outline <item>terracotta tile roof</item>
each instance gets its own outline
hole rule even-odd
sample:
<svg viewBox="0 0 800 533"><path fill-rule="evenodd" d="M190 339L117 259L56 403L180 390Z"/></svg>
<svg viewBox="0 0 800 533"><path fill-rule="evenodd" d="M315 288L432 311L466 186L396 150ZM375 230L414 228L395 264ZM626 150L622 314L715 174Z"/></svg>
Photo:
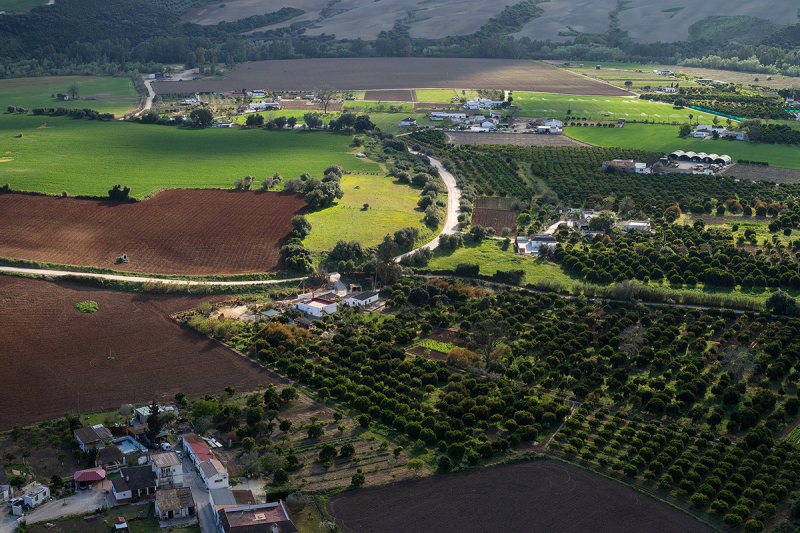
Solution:
<svg viewBox="0 0 800 533"><path fill-rule="evenodd" d="M190 447L199 462L203 462L215 459L215 457L210 447L204 442L196 442L194 443L190 443Z"/></svg>
<svg viewBox="0 0 800 533"><path fill-rule="evenodd" d="M226 508L219 511L220 520L224 533L297 533L297 528L289 517L281 502L262 504L244 509L240 508Z"/></svg>

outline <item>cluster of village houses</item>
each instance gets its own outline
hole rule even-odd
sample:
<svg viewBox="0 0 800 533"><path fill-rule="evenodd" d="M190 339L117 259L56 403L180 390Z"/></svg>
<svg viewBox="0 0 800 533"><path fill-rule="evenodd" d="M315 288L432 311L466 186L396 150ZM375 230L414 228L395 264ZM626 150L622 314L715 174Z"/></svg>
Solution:
<svg viewBox="0 0 800 533"><path fill-rule="evenodd" d="M189 521L198 514L199 510L184 471L183 457L188 459L204 485L219 533L297 533L297 529L288 514L284 502L259 503L251 490L232 490L227 468L215 457L214 449L222 446L218 441L193 434L180 434L176 446L183 450L174 450L166 440L167 433L161 432L149 449L141 444L150 412L149 405L136 409L130 425L109 428L99 425L81 428L74 431L74 436L81 450L85 452L95 449L97 453L94 467L75 472L71 484L77 490L91 489L93 484L98 488L111 475L110 493L113 497L111 506L154 501L155 515L166 528L173 522ZM39 485L27 491L22 497L9 501L13 513L21 516L25 510L32 510L51 499L49 486ZM0 487L4 500L11 494L4 470L0 469ZM123 516L115 519L115 533L127 533L127 524ZM165 407L158 412L168 412L175 407Z"/></svg>

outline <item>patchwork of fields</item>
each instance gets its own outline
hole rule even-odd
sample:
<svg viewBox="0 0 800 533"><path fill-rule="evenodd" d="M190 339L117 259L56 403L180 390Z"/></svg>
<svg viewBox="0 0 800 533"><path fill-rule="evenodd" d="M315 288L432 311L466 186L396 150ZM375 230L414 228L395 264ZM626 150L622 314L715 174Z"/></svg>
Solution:
<svg viewBox="0 0 800 533"><path fill-rule="evenodd" d="M240 65L225 80L180 82L180 90L187 92L217 92L257 87L273 91L294 90L313 90L322 80L340 90L367 90L423 88L457 89L468 88L531 91L539 91L552 93L609 96L621 96L631 94L616 87L580 76L538 61L494 59L438 58L378 58L304 59L250 62ZM160 82L152 85L156 93L174 93L177 89L174 82Z"/></svg>
<svg viewBox="0 0 800 533"><path fill-rule="evenodd" d="M350 172L379 171L379 164L354 157L358 149L349 145L353 137L320 132L249 130L212 128L200 130L128 123L75 120L66 117L22 116L3 116L0 125L0 181L9 183L12 189L37 191L58 194L64 189L71 195L104 195L115 184L129 185L137 198L165 188L232 188L235 180L251 174L259 180L278 172L285 178L294 178L306 172L319 177L327 166L337 163Z"/></svg>
<svg viewBox="0 0 800 533"><path fill-rule="evenodd" d="M247 392L280 381L280 377L256 366L218 343L176 324L167 315L196 306L209 297L130 294L0 275L0 322L4 327L4 333L0 338L0 353L7 355L3 359L3 385L0 389L0 400L7 410L0 419L0 431L7 430L17 423L28 424L57 417L78 408L78 393L82 412L119 408L121 404L171 399L178 390L192 397L218 393L228 385ZM75 304L89 299L99 303L99 311L88 315L74 309Z"/></svg>
<svg viewBox="0 0 800 533"><path fill-rule="evenodd" d="M0 244L0 256L55 263L102 267L126 271L165 274L231 274L282 270L284 266L280 250L292 229L290 218L306 211L306 204L301 195L285 193L202 190L169 190L143 202L129 203L11 194L0 195L0 224L7 232ZM127 253L130 262L122 264L115 263L121 253Z"/></svg>

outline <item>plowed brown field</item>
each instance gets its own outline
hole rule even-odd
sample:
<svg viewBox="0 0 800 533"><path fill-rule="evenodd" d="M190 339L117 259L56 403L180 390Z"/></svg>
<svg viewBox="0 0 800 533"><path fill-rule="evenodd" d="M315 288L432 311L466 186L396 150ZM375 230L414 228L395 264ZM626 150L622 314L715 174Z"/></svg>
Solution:
<svg viewBox="0 0 800 533"><path fill-rule="evenodd" d="M625 90L536 61L525 60L454 58L317 58L313 59L279 60L251 62L240 65L225 80L211 81L160 82L152 85L156 93L172 94L179 90L188 94L239 90L243 87L258 87L274 91L310 90L326 83L340 90L412 89L420 88L485 89L532 91L563 94L606 96L631 96Z"/></svg>
<svg viewBox="0 0 800 533"><path fill-rule="evenodd" d="M4 228L0 246L0 256L67 264L103 267L127 271L167 274L229 274L283 270L280 247L285 243L291 230L291 218L306 211L306 204L300 194L205 190L169 190L143 202L129 203L11 194L0 195L0 227ZM121 253L128 254L130 263L115 264Z"/></svg>
<svg viewBox="0 0 800 533"><path fill-rule="evenodd" d="M582 532L605 533L634 532L665 533L710 533L712 529L679 511L612 480L567 464L554 461L538 461L483 469L464 473L444 475L345 492L330 499L328 507L335 520L346 532L397 533L410 531L448 533L499 531L565 533Z"/></svg>
<svg viewBox="0 0 800 533"><path fill-rule="evenodd" d="M414 102L414 91L410 90L379 90L377 91L366 91L364 98L365 101L384 101L407 102Z"/></svg>
<svg viewBox="0 0 800 533"><path fill-rule="evenodd" d="M80 406L82 411L114 409L123 404L171 399L179 390L191 397L220 393L228 384L241 391L256 390L259 384L278 383L279 377L260 368L220 344L175 323L168 315L197 305L210 297L129 294L29 279L0 276L0 323L4 326L0 339L0 362L2 370L0 430L6 430L17 423L24 424L57 417ZM83 315L74 308L75 304L90 299L99 303L98 312Z"/></svg>

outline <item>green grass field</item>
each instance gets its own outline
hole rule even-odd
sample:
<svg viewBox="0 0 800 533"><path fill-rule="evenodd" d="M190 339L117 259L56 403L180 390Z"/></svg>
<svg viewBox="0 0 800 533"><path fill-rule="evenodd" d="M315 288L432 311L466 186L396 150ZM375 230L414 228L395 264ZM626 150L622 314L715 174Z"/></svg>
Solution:
<svg viewBox="0 0 800 533"><path fill-rule="evenodd" d="M5 111L9 105L29 108L44 107L89 108L102 112L108 112L121 115L133 109L139 101L139 96L129 78L71 76L61 77L17 78L0 80L0 110ZM80 94L79 100L63 101L51 98L51 94L66 93L73 83L77 83Z"/></svg>
<svg viewBox="0 0 800 533"><path fill-rule="evenodd" d="M480 265L480 274L490 276L499 270L504 271L515 269L520 269L526 272L525 283L531 283L545 279L570 284L579 280L568 275L555 263L536 260L529 256L514 254L513 249L513 244L506 250L502 249L503 241L492 239L488 239L479 244L469 244L451 252L435 251L434 257L426 268L434 270L454 270L459 263L472 263Z"/></svg>
<svg viewBox="0 0 800 533"><path fill-rule="evenodd" d="M46 4L48 0L0 0L0 10L5 11L11 11L16 10L29 9L37 6Z"/></svg>
<svg viewBox="0 0 800 533"><path fill-rule="evenodd" d="M672 105L658 102L651 102L632 97L598 97L522 92L514 92L514 104L522 106L519 116L548 117L563 118L571 111L571 116L585 117L589 120L615 120L621 118L643 120L688 122L690 112L694 117L695 121L711 120L712 116L695 110L676 109Z"/></svg>
<svg viewBox="0 0 800 533"><path fill-rule="evenodd" d="M406 227L418 227L421 234L421 242L426 242L433 237L433 232L422 223L423 213L416 210L420 189L394 182L389 178L381 176L359 175L346 175L342 180L342 188L345 194L334 206L305 215L314 228L303 243L310 249L316 252L331 250L338 240L356 240L367 246L378 245L385 235ZM364 202L371 204L368 210L363 209Z"/></svg>
<svg viewBox="0 0 800 533"><path fill-rule="evenodd" d="M772 166L790 168L800 168L800 150L793 146L750 143L739 141L686 138L679 138L678 133L678 126L651 125L645 124L628 124L623 128L571 127L565 128L565 134L573 138L596 146L628 148L654 151L667 153L678 149L729 155L734 162L739 159L766 161Z"/></svg>
<svg viewBox="0 0 800 533"><path fill-rule="evenodd" d="M201 130L120 122L103 122L57 117L2 115L0 119L0 183L9 183L12 189L59 193L66 189L70 195L105 195L113 184L130 185L133 196L140 197L162 188L230 188L237 178L252 175L260 179L278 172L285 178L297 177L304 172L319 176L328 165L337 164L352 172L377 172L381 170L377 163L354 157L357 149L350 145L352 137L322 132L300 132L209 128Z"/></svg>
<svg viewBox="0 0 800 533"><path fill-rule="evenodd" d="M432 89L416 89L416 96L417 102L440 103L449 103L454 98L459 99L463 97L471 100L479 96L478 91L474 90Z"/></svg>
<svg viewBox="0 0 800 533"><path fill-rule="evenodd" d="M682 138L678 136L679 126L650 125L646 124L628 124L623 128L581 127L565 127L565 135L596 146L629 148L665 152L681 149L685 149L699 141L694 138Z"/></svg>

